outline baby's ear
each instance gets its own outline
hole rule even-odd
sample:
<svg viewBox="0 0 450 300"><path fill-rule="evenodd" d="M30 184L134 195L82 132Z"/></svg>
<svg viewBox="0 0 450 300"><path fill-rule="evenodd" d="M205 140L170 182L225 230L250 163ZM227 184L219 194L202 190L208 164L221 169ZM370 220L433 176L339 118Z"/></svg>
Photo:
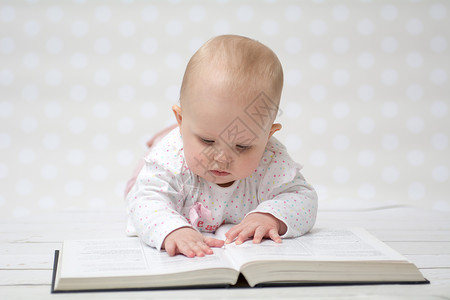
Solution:
<svg viewBox="0 0 450 300"><path fill-rule="evenodd" d="M272 126L270 130L268 138L269 138L277 131L281 130L282 126L280 123L276 123L272 124Z"/></svg>
<svg viewBox="0 0 450 300"><path fill-rule="evenodd" d="M181 107L177 105L173 105L172 108L172 110L174 114L179 127L181 128L182 118L182 116Z"/></svg>

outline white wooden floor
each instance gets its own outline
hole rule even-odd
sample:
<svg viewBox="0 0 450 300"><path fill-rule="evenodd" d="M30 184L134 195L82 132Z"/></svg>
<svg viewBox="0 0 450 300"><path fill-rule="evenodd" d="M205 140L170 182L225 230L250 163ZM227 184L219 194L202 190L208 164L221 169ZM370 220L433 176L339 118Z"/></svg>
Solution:
<svg viewBox="0 0 450 300"><path fill-rule="evenodd" d="M325 299L450 299L450 213L443 213L432 211L424 211L409 207L392 207L363 211L320 211L316 227L364 227L415 263L431 283L427 285L389 285L271 288L207 290L180 290L96 293L50 294L50 288L54 250L59 249L64 239L80 239L124 237L125 215L122 210L103 212L64 212L19 220L13 219L0 221L0 299L163 299Z"/></svg>

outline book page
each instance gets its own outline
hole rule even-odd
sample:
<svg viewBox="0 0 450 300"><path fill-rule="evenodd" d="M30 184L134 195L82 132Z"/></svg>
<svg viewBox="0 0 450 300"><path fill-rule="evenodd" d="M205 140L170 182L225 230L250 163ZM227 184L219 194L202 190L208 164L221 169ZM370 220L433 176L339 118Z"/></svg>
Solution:
<svg viewBox="0 0 450 300"><path fill-rule="evenodd" d="M362 229L316 229L311 232L301 237L293 239L283 239L281 244L269 240L265 240L260 244L254 244L250 240L239 246L233 244L226 245L226 251L239 267L248 262L262 260L296 260L319 261L351 261L362 260L366 261L397 260L405 260L405 258Z"/></svg>
<svg viewBox="0 0 450 300"><path fill-rule="evenodd" d="M203 257L190 258L180 255L170 257L166 252L157 250L143 243L137 238L126 238L128 239L108 240L79 240L65 241L63 247L62 259L59 263L61 267L61 277L116 276L143 275L156 275L198 270L208 268L233 268L228 259L224 254L224 249L213 249L214 254Z"/></svg>
<svg viewBox="0 0 450 300"><path fill-rule="evenodd" d="M140 241L134 238L129 239L111 240L74 240L64 242L62 250L62 261L58 261L61 268L61 277L85 277L93 275L112 274L126 274L140 272L144 272L147 268L146 258L143 253Z"/></svg>
<svg viewBox="0 0 450 300"><path fill-rule="evenodd" d="M214 254L210 255L206 255L203 257L199 257L189 258L183 255L178 255L171 257L164 251L158 251L155 249L144 244L143 247L145 258L148 263L148 268L154 273L160 274L181 272L186 271L200 270L208 268L233 268L233 266L224 252L224 248L212 248Z"/></svg>
<svg viewBox="0 0 450 300"><path fill-rule="evenodd" d="M314 230L310 233L296 239L296 240L304 245L311 252L313 256L320 259L339 260L404 260L405 258L398 253L370 234L365 230L361 228L354 228L352 229L320 229Z"/></svg>

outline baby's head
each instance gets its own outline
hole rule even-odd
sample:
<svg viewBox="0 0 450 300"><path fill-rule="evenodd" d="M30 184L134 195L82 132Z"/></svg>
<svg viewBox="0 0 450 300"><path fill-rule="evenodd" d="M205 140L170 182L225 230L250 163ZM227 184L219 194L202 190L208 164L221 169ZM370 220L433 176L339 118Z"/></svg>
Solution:
<svg viewBox="0 0 450 300"><path fill-rule="evenodd" d="M274 132L281 128L281 124L274 124L280 100L283 83L283 73L281 64L274 52L264 45L254 40L244 37L232 35L214 37L203 45L193 56L187 65L180 93L180 106L175 105L173 109L182 135L184 151L187 164L191 171L207 180L222 186L229 186L236 180L247 177L253 173L261 159L268 140Z"/></svg>

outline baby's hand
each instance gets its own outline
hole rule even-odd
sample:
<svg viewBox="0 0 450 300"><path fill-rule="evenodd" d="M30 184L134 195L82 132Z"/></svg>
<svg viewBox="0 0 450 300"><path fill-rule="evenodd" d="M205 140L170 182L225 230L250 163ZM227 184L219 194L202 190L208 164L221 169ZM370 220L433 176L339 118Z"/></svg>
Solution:
<svg viewBox="0 0 450 300"><path fill-rule="evenodd" d="M273 216L269 214L265 213L253 213L246 216L239 224L234 226L225 234L226 238L225 244L229 244L236 238L235 244L239 245L252 237L253 237L253 243L257 244L261 242L263 238L269 238L278 243L281 243L281 239L280 235L284 234L287 230L287 228L285 224Z"/></svg>
<svg viewBox="0 0 450 300"><path fill-rule="evenodd" d="M197 256L202 257L206 254L214 254L210 247L221 247L224 245L224 241L212 238L207 238L197 231L189 227L182 227L170 233L165 239L162 246L170 256L181 254L191 258Z"/></svg>

